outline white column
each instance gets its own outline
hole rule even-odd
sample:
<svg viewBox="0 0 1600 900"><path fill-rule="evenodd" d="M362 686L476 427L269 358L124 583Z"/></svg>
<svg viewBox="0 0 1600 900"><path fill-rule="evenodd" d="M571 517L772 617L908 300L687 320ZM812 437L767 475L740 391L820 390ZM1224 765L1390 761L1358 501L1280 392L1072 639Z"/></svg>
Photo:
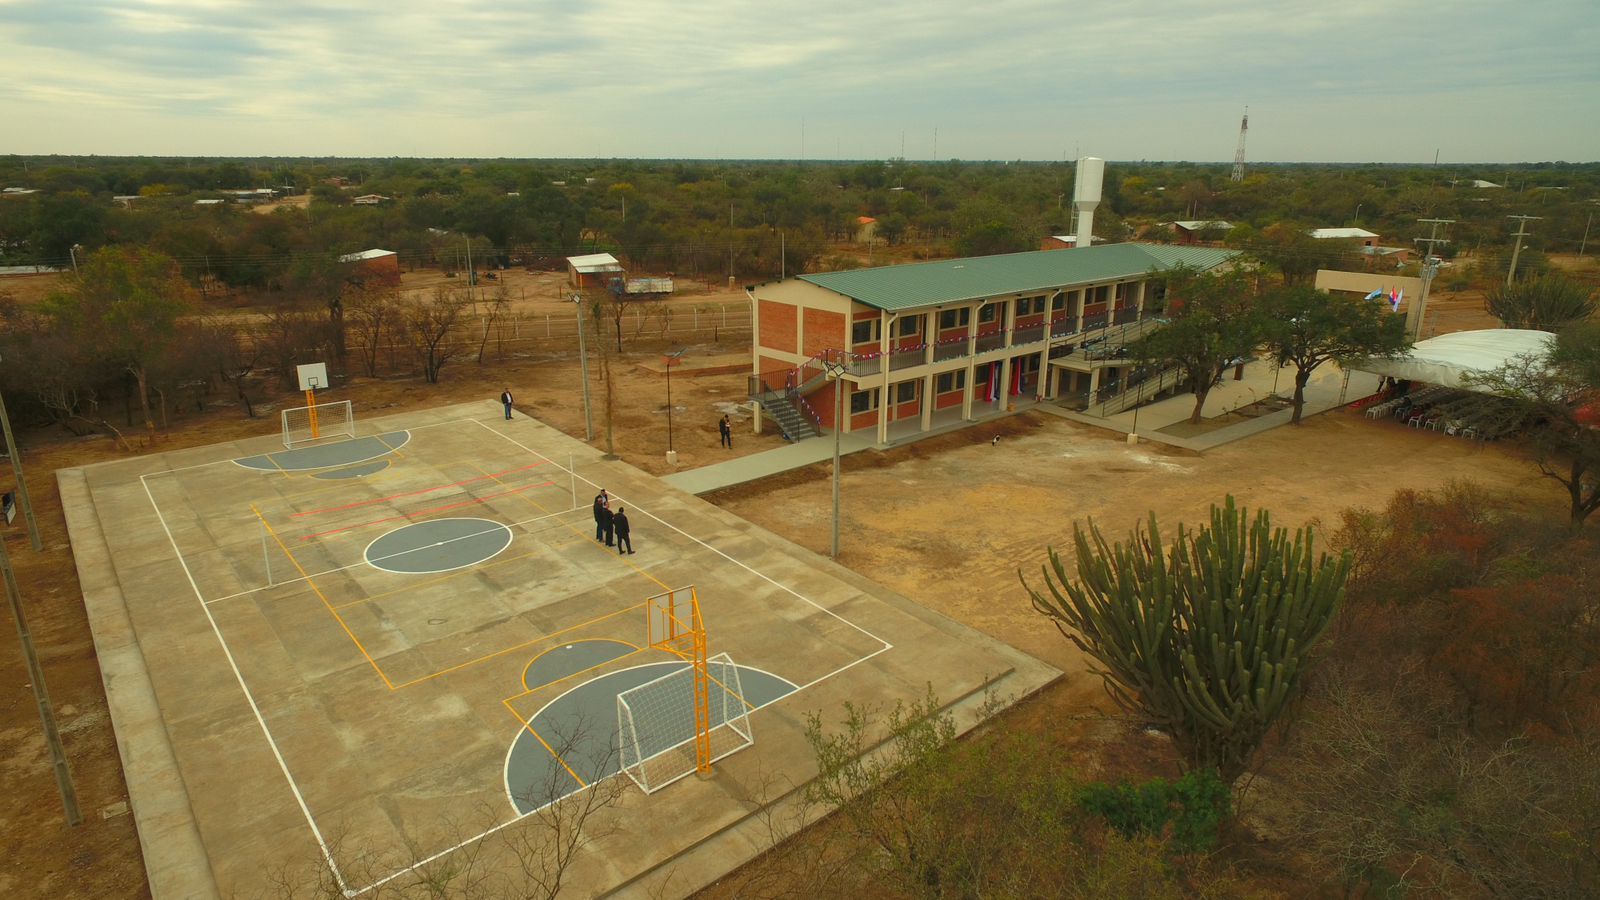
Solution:
<svg viewBox="0 0 1600 900"><path fill-rule="evenodd" d="M898 315L892 316L880 311L880 323L879 360L881 367L878 418L878 433L877 440L879 444L886 444L888 440L888 429L889 417L892 401L889 382L891 371L890 336Z"/></svg>
<svg viewBox="0 0 1600 900"><path fill-rule="evenodd" d="M932 417L934 412L936 375L928 374L922 379L920 404L921 412L920 429L925 432L930 430L932 426Z"/></svg>

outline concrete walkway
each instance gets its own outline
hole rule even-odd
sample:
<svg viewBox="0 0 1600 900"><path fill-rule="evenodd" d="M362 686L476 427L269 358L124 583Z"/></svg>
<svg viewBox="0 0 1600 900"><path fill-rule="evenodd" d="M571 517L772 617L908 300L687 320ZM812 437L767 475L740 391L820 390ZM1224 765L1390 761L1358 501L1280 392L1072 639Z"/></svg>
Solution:
<svg viewBox="0 0 1600 900"><path fill-rule="evenodd" d="M872 449L883 450L1032 409L1077 422L1125 434L1132 433L1137 423L1139 439L1197 451L1210 449L1289 423L1293 410L1286 409L1189 437L1163 433L1161 429L1187 421L1193 409L1193 395L1183 394L1104 418L1072 411L1048 402L1037 403L1016 398L1015 410L988 412L969 421L947 420L926 432L914 431L915 420L892 424L889 443L881 445L875 442L876 428L845 434L840 441L841 456ZM699 495L832 459L833 439L826 434L779 448L665 476L661 479L677 489ZM1272 395L1275 386L1280 395L1289 396L1293 387L1293 369L1276 373L1270 363L1258 361L1246 365L1243 379L1234 382L1230 373L1208 396L1206 407L1207 418L1214 418ZM1304 416L1311 416L1339 406L1344 372L1332 363L1318 369L1307 386ZM1375 392L1379 377L1365 373L1353 373L1343 402L1353 401Z"/></svg>

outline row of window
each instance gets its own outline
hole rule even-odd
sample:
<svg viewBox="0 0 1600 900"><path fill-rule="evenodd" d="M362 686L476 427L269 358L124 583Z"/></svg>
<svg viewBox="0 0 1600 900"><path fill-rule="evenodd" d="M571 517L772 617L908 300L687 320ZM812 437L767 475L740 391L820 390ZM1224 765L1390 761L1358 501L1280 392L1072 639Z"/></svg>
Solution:
<svg viewBox="0 0 1600 900"><path fill-rule="evenodd" d="M850 395L850 407L853 414L866 413L877 409L881 389L873 388L854 392ZM943 372L935 377L935 392L941 394L963 390L966 383L966 369ZM917 399L920 379L904 381L891 387L897 404L910 403ZM974 384L981 387L988 384L991 374L991 366L979 366L974 371ZM1019 358L1016 363L1026 375L1037 373L1039 367L1037 358Z"/></svg>
<svg viewBox="0 0 1600 900"><path fill-rule="evenodd" d="M1049 296L1043 295L1016 299L1018 317L1045 314L1047 305L1052 312L1065 312L1069 298L1075 298L1076 291L1069 294L1055 294L1052 302ZM881 319L874 318L854 322L852 326L852 345L879 343L881 332ZM938 315L938 326L941 331L970 326L972 311L970 307L941 310ZM921 316L908 316L898 320L896 332L898 337L910 337L919 334ZM1085 301L1088 305L1106 303L1111 301L1113 285L1104 285L1091 289ZM1001 304L992 303L979 307L978 320L980 324L990 324L998 319ZM1117 285L1119 298L1123 286Z"/></svg>

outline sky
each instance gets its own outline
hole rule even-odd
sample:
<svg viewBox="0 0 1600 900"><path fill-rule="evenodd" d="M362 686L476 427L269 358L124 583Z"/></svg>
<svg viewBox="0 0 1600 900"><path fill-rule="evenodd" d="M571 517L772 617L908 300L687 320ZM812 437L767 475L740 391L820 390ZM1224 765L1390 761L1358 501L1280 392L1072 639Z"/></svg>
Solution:
<svg viewBox="0 0 1600 900"><path fill-rule="evenodd" d="M0 0L0 154L259 156L883 159L995 159L1232 160L1245 107L1249 107L1248 160L1459 163L1600 160L1600 0L1461 0L1423 5L1371 0L1118 0L811 0L805 4L768 0L343 0Z"/></svg>

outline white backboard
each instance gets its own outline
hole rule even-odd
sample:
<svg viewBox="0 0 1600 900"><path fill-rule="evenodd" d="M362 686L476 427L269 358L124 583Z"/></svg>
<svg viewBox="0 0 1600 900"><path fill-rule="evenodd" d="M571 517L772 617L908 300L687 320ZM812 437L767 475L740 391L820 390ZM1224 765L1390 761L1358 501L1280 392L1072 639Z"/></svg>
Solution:
<svg viewBox="0 0 1600 900"><path fill-rule="evenodd" d="M326 389L329 385L325 363L315 363L296 366L300 390L304 391Z"/></svg>

